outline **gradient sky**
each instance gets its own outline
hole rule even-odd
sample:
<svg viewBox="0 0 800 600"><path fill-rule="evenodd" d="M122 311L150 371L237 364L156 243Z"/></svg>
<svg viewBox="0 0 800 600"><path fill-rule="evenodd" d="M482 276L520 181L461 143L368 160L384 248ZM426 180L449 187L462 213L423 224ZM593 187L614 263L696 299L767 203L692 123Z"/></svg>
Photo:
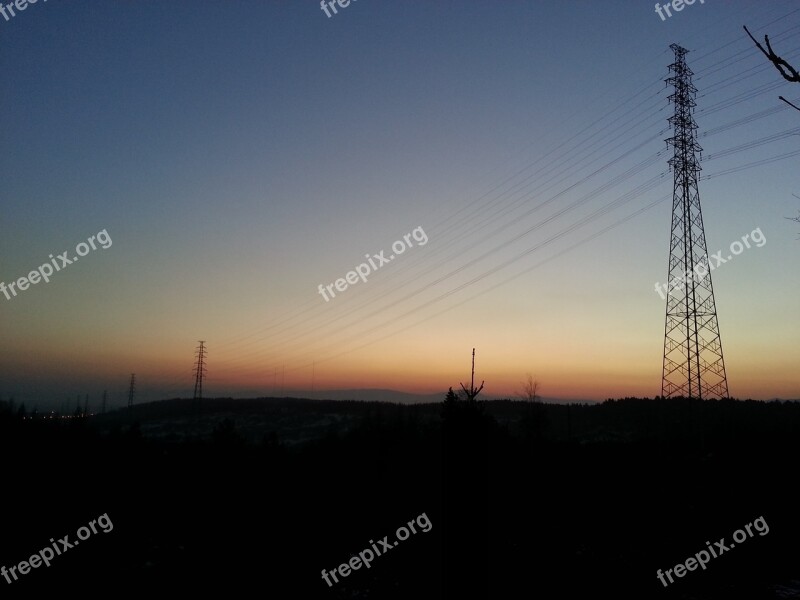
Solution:
<svg viewBox="0 0 800 600"><path fill-rule="evenodd" d="M310 389L385 388L428 394L468 380L471 348L477 347L477 376L490 396L514 395L528 371L535 374L546 397L589 399L660 393L665 304L653 287L666 279L672 181L667 165L669 44L685 46L698 90L696 117L704 161L700 191L709 251L728 250L730 243L759 228L767 243L747 250L712 273L731 395L742 398L800 398L798 323L800 224L786 219L800 210L800 115L777 99L779 95L798 101L800 85L785 82L745 36L742 25L770 37L778 53L800 66L800 10L795 2L697 2L662 22L649 1L577 2L357 0L329 19L316 1L62 1L38 2L0 25L0 280L9 283L104 229L113 242L7 301L0 295L0 396L46 408L88 393L94 406L105 388L111 405L125 404L130 373L137 373L137 401L191 395L193 355L199 339L208 343L207 396L251 396ZM316 286L334 281L419 226L429 239L325 303ZM716 156L751 142L749 149Z"/></svg>

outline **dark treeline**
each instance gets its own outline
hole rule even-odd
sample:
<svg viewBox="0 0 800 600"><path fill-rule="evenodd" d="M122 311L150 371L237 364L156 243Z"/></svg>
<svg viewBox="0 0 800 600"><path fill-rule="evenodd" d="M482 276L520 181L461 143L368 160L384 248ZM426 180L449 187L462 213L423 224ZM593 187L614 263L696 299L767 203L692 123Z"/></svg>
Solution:
<svg viewBox="0 0 800 600"><path fill-rule="evenodd" d="M799 403L624 399L593 405L557 405L512 401L472 402L461 400L422 405L284 399L171 400L84 418L44 419L0 402L0 446L6 459L3 479L6 513L0 563L9 568L34 553L106 512L115 527L109 534L99 533L9 585L0 578L0 587L12 597L58 588L99 596L119 589L181 594L221 590L236 598L253 589L266 595L309 598L513 598L536 592L550 598L591 598L603 594L618 598L779 598L800 581L800 519L793 490L800 449L800 407ZM770 528L664 589L655 570L666 570L763 515ZM320 575L338 566L424 512L432 522L432 531L415 535L329 588Z"/></svg>

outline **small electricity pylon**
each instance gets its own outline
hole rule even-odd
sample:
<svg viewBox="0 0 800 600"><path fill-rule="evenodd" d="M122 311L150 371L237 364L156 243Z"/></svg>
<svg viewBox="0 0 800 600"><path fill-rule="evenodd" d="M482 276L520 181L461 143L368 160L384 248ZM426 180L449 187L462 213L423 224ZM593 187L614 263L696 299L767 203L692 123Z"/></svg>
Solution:
<svg viewBox="0 0 800 600"><path fill-rule="evenodd" d="M202 386L203 378L206 373L205 362L206 350L204 345L205 341L199 341L199 345L196 354L197 360L194 371L195 375L194 400L198 401L202 399Z"/></svg>
<svg viewBox="0 0 800 600"><path fill-rule="evenodd" d="M131 374L131 378L130 383L128 401L128 409L132 409L135 390L135 374Z"/></svg>

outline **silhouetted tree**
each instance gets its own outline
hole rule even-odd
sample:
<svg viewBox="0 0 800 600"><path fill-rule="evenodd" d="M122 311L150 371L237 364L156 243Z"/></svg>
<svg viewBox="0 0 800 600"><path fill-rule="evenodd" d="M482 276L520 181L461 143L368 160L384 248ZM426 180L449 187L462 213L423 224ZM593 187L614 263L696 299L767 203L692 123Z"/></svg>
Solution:
<svg viewBox="0 0 800 600"><path fill-rule="evenodd" d="M520 398L529 402L536 402L538 398L538 394L537 394L539 386L538 380L535 379L532 374L528 373L526 381L522 383L523 387L522 392L517 394Z"/></svg>
<svg viewBox="0 0 800 600"><path fill-rule="evenodd" d="M542 403L538 401L538 395L539 383L530 372L527 376L527 381L522 383L523 387L522 393L518 394L527 404L524 416L520 419L520 425L524 436L528 439L540 439L547 424L547 417L546 410Z"/></svg>
<svg viewBox="0 0 800 600"><path fill-rule="evenodd" d="M462 382L461 387L467 399L460 399L450 386L443 405L443 521L442 525L446 541L444 548L443 582L453 598L467 595L478 598L486 597L485 583L470 577L471 573L478 572L487 561L488 533L488 435L492 418L484 413L484 403L474 400L483 387L483 382L477 390L472 382L468 391ZM474 383L474 352L473 348L473 379Z"/></svg>
<svg viewBox="0 0 800 600"><path fill-rule="evenodd" d="M452 387L449 388L442 406L442 418L447 423L454 424L463 421L463 417L466 409L466 402L460 398L459 394L454 391Z"/></svg>
<svg viewBox="0 0 800 600"><path fill-rule="evenodd" d="M472 353L472 361L471 380L471 384L469 390L465 387L463 383L460 384L463 391L466 396L467 401L474 401L477 396L483 388L485 381L482 381L480 387L476 389L474 386L475 356L475 348L473 348Z"/></svg>

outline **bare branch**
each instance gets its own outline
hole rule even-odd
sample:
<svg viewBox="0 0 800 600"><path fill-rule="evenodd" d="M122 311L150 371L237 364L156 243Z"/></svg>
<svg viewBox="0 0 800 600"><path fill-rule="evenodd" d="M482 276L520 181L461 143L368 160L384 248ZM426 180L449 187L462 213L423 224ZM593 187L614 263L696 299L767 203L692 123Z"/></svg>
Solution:
<svg viewBox="0 0 800 600"><path fill-rule="evenodd" d="M467 400L474 400L477 396L482 390L484 386L485 380L483 380L479 388L475 389L476 388L468 389L466 388L463 383L460 384L466 396Z"/></svg>
<svg viewBox="0 0 800 600"><path fill-rule="evenodd" d="M776 68L785 79L790 82L800 82L800 73L786 61L780 57L776 55L771 46L769 40L768 35L764 35L768 51L755 39L749 31L746 26L742 26L751 39L766 57L773 63Z"/></svg>

